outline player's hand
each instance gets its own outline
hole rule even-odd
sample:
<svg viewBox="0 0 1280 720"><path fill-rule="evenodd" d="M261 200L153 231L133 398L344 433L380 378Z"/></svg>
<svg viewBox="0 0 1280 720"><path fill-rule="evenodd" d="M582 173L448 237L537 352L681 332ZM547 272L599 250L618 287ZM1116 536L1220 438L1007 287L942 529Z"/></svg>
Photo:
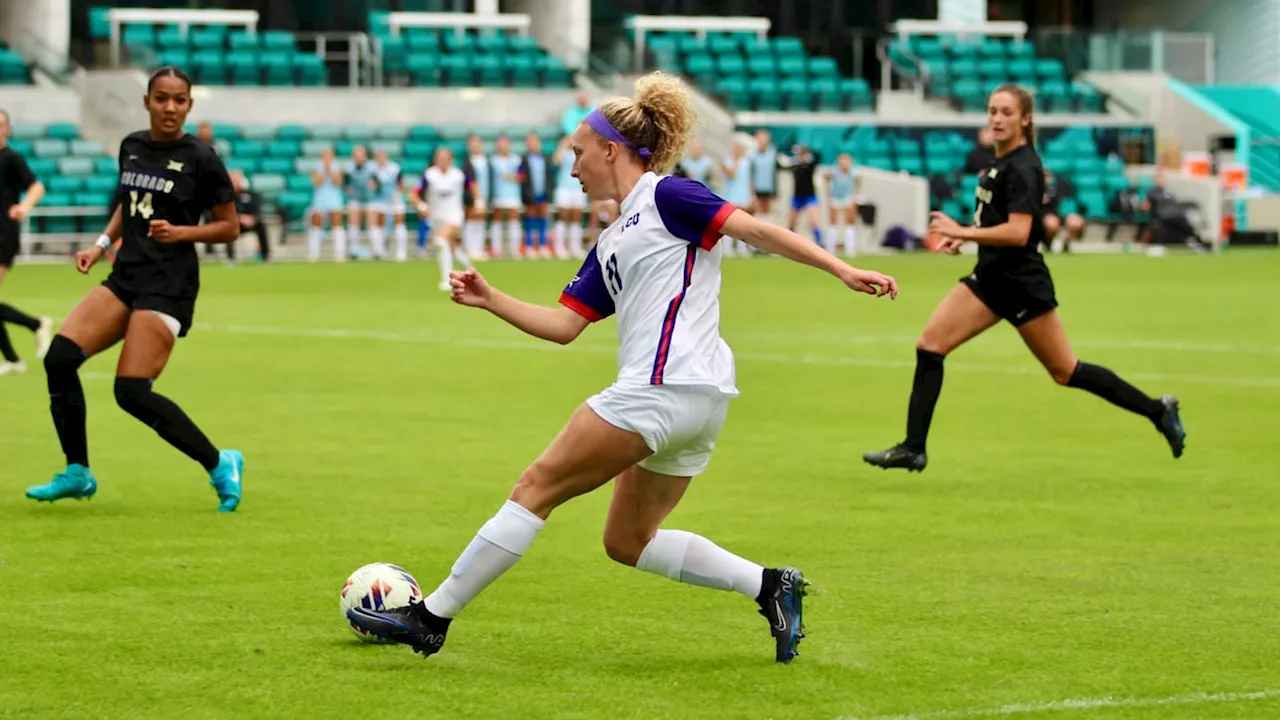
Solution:
<svg viewBox="0 0 1280 720"><path fill-rule="evenodd" d="M896 281L893 277L874 271L848 267L841 275L842 280L850 289L878 297L888 295L894 300L898 292Z"/></svg>
<svg viewBox="0 0 1280 720"><path fill-rule="evenodd" d="M961 248L965 241L961 238L947 235L942 235L935 251L955 255L960 255Z"/></svg>
<svg viewBox="0 0 1280 720"><path fill-rule="evenodd" d="M957 237L963 234L963 228L953 219L938 211L933 211L930 216L932 218L929 229L932 232L936 232L943 236L953 237Z"/></svg>
<svg viewBox="0 0 1280 720"><path fill-rule="evenodd" d="M450 280L452 288L451 300L458 304L471 307L483 308L487 306L492 294L492 289L484 278L474 268L463 271L456 271L451 273Z"/></svg>
<svg viewBox="0 0 1280 720"><path fill-rule="evenodd" d="M77 270L83 274L87 274L92 267L104 256L105 251L96 244L88 249L79 251L75 254L74 259L76 264Z"/></svg>
<svg viewBox="0 0 1280 720"><path fill-rule="evenodd" d="M21 221L27 216L27 212L21 204L14 204L8 210L8 217L14 221Z"/></svg>
<svg viewBox="0 0 1280 720"><path fill-rule="evenodd" d="M150 220L149 226L148 235L159 242L166 243L174 243L183 241L186 236L186 227L172 225L166 220Z"/></svg>

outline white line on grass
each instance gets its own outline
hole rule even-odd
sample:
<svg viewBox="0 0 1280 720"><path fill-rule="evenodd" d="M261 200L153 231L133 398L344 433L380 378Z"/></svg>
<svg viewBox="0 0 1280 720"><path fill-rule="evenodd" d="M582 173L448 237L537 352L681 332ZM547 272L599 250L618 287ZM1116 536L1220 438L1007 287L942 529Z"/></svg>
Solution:
<svg viewBox="0 0 1280 720"><path fill-rule="evenodd" d="M228 325L218 325L199 323L195 326L200 330L239 334L367 340L402 343L433 344L468 347L605 354L614 355L617 347L576 343L565 347L539 340L505 339L342 329ZM914 362L905 360L878 360L862 358L740 352L734 354L740 360L758 362L878 368L914 368ZM1125 373L1128 377L1155 382L1219 384L1280 388L1280 377L1260 378L1195 374ZM948 368L972 372L1011 375L1040 375L1045 371L1032 367L949 362Z"/></svg>
<svg viewBox="0 0 1280 720"><path fill-rule="evenodd" d="M1114 708L1137 708L1246 702L1280 698L1280 688L1246 693L1196 693L1178 696L1150 698L1085 698L1012 704L994 708L947 710L869 717L841 716L836 720L967 720L994 717L1005 717L1077 710L1085 711Z"/></svg>

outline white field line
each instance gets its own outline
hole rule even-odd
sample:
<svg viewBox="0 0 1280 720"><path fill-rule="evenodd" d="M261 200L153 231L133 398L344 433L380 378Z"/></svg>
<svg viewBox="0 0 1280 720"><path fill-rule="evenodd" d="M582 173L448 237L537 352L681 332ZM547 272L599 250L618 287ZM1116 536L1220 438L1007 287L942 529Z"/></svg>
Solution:
<svg viewBox="0 0 1280 720"><path fill-rule="evenodd" d="M1201 692L1184 695L1152 698L1116 698L1108 697L1029 702L982 709L968 709L929 711L904 714L867 717L841 716L836 720L970 720L1075 711L1087 711L1116 708L1139 708L1232 703L1280 699L1280 689L1241 693L1209 693Z"/></svg>
<svg viewBox="0 0 1280 720"><path fill-rule="evenodd" d="M299 328L264 326L224 325L197 323L196 329L204 331L289 337L348 339L417 344L427 344L482 348L589 353L611 355L616 354L616 347L578 343L563 347L540 340L516 337L505 339L327 328ZM829 366L881 368L914 368L914 362L906 360L878 360L854 357L739 352L734 355L741 361ZM1187 374L1133 373L1125 372L1126 377L1153 382L1218 384L1260 387L1280 387L1280 377L1247 377L1204 374ZM949 369L971 372L1010 375L1039 375L1045 372L1038 368L956 362L948 362Z"/></svg>

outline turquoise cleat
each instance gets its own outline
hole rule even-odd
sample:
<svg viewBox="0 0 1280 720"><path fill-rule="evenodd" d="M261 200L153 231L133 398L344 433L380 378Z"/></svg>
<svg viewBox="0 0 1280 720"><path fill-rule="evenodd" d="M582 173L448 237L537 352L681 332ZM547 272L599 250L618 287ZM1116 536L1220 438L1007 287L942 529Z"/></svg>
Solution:
<svg viewBox="0 0 1280 720"><path fill-rule="evenodd" d="M26 496L39 502L53 502L64 498L85 499L93 498L97 490L97 483L91 470L87 467L77 464L70 464L65 471L57 474L49 483L29 487L26 491Z"/></svg>
<svg viewBox="0 0 1280 720"><path fill-rule="evenodd" d="M220 501L219 512L233 512L237 509L242 493L242 477L244 466L244 458L241 452L234 450L222 450L219 455L220 459L218 466L210 473L211 478L210 483L217 493Z"/></svg>

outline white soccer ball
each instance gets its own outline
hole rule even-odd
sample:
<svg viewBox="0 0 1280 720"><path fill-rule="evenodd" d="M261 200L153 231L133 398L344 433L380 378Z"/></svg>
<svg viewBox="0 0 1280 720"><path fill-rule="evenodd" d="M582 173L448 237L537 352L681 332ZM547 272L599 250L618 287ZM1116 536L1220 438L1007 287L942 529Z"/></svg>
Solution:
<svg viewBox="0 0 1280 720"><path fill-rule="evenodd" d="M396 565L387 563L371 563L356 570L347 578L340 595L340 604L343 620L361 641L376 643L382 642L378 638L363 631L350 622L346 614L348 610L357 607L372 610L383 610L408 606L411 600L422 600L422 593L416 579L404 569Z"/></svg>

